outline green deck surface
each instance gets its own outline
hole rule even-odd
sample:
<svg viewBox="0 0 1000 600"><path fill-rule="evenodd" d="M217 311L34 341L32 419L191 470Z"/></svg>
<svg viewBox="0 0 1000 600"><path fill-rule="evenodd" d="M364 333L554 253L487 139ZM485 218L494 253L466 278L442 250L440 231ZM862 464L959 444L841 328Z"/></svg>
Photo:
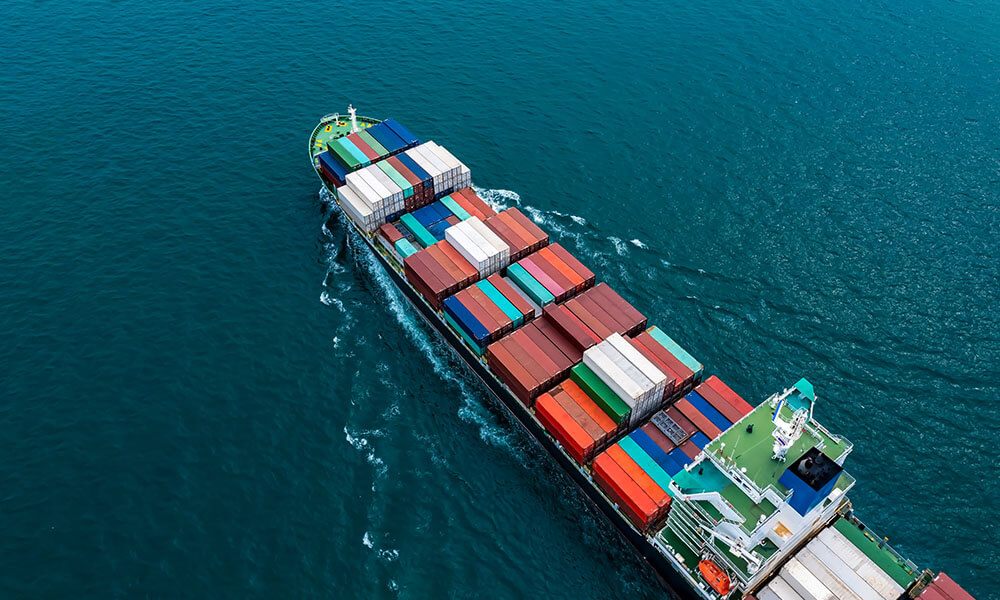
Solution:
<svg viewBox="0 0 1000 600"><path fill-rule="evenodd" d="M849 449L849 444L844 440L836 440L821 430L808 427L788 451L785 463L772 460L773 438L771 434L774 428L771 421L772 413L769 403L765 402L756 408L740 422L739 426L730 428L712 441L705 448L705 452L714 456L720 456L720 450L740 468L745 469L745 473L761 490L773 485L782 495L789 491L777 481L789 464L801 457L806 451L819 443L823 446L822 452L835 461ZM793 412L784 404L781 409L783 418L790 419ZM753 425L753 433L747 431L748 425Z"/></svg>
<svg viewBox="0 0 1000 600"><path fill-rule="evenodd" d="M895 553L879 538L873 535L868 530L862 531L857 524L844 518L840 518L834 523L834 528L842 534L855 546L900 585L905 588L920 574L911 569L904 559ZM878 547L881 542L883 547Z"/></svg>

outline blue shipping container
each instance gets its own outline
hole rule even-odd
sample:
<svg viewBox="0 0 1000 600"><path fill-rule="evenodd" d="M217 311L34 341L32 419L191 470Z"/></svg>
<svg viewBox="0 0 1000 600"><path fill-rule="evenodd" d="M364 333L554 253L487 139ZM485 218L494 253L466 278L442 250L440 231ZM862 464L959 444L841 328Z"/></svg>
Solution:
<svg viewBox="0 0 1000 600"><path fill-rule="evenodd" d="M489 336L489 332L465 307L456 297L452 296L445 299L443 303L444 310L477 342L475 343L482 345L484 340Z"/></svg>
<svg viewBox="0 0 1000 600"><path fill-rule="evenodd" d="M334 175L340 185L344 185L346 182L346 176L349 171L333 156L330 153L330 151L326 151L318 155L319 160L326 168L330 173Z"/></svg>
<svg viewBox="0 0 1000 600"><path fill-rule="evenodd" d="M682 466L677 463L672 457L661 448L641 429L637 429L627 436L638 444L654 461L670 475L672 476L681 470Z"/></svg>
<svg viewBox="0 0 1000 600"><path fill-rule="evenodd" d="M405 127L394 119L390 118L382 122L388 127L409 147L411 147L419 144L420 140Z"/></svg>
<svg viewBox="0 0 1000 600"><path fill-rule="evenodd" d="M704 447L711 441L703 432L698 431L690 438L693 443L700 449L704 449Z"/></svg>
<svg viewBox="0 0 1000 600"><path fill-rule="evenodd" d="M439 241L444 240L445 238L445 230L449 227L451 227L451 225L445 221L442 220L427 226L427 230Z"/></svg>
<svg viewBox="0 0 1000 600"><path fill-rule="evenodd" d="M435 209L430 205L415 210L411 213L416 220L426 227L430 227L431 225L440 221L443 219Z"/></svg>
<svg viewBox="0 0 1000 600"><path fill-rule="evenodd" d="M382 122L371 127L366 130L371 135L391 153L389 154L394 154L406 148L406 143Z"/></svg>
<svg viewBox="0 0 1000 600"><path fill-rule="evenodd" d="M445 219L453 214L443 203L438 200L428 206L429 208L433 208L438 214L440 219Z"/></svg>
<svg viewBox="0 0 1000 600"><path fill-rule="evenodd" d="M399 154L397 157L412 173L420 179L425 186L432 184L432 177L424 170L410 157L404 154Z"/></svg>
<svg viewBox="0 0 1000 600"><path fill-rule="evenodd" d="M732 424L729 420L724 417L720 412L709 404L699 393L691 391L685 398L700 412L722 431L726 431Z"/></svg>

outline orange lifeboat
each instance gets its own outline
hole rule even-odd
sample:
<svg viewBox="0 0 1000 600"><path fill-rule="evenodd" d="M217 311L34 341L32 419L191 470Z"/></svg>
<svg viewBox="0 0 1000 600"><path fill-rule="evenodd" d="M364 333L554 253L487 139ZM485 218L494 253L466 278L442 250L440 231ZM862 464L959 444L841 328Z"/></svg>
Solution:
<svg viewBox="0 0 1000 600"><path fill-rule="evenodd" d="M699 569L701 574L712 589L723 596L729 593L731 588L731 582L729 576L717 565L713 561L707 560L703 560L699 562Z"/></svg>

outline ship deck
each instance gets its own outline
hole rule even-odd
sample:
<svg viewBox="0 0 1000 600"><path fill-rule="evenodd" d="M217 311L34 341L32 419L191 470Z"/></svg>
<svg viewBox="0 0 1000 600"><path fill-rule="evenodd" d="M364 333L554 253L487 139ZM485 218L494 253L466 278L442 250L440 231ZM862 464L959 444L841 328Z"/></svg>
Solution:
<svg viewBox="0 0 1000 600"><path fill-rule="evenodd" d="M310 147L310 151L313 156L325 150L330 140L344 136L351 132L351 124L348 116L342 115L331 115L330 119L320 123L314 131ZM372 118L358 116L357 121L359 130L370 127L380 122L380 120ZM336 116L339 118L331 118Z"/></svg>

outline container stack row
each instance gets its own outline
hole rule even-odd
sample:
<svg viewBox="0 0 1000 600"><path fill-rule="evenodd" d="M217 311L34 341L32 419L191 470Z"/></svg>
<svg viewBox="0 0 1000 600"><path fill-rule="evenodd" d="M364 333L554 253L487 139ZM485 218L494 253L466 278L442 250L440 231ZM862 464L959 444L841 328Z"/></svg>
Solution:
<svg viewBox="0 0 1000 600"><path fill-rule="evenodd" d="M634 424L644 419L661 406L665 395L667 376L623 338L620 334L614 333L605 340L583 352L583 363L601 379L630 409L630 424Z"/></svg>
<svg viewBox="0 0 1000 600"><path fill-rule="evenodd" d="M555 436L578 462L583 464L588 462L616 436L620 428L573 380L566 380L548 392L538 396L535 405L535 414L548 431L559 432Z"/></svg>
<svg viewBox="0 0 1000 600"><path fill-rule="evenodd" d="M713 439L753 409L748 403L733 392L729 387L716 377L712 376L675 403L675 407L702 432L710 439Z"/></svg>
<svg viewBox="0 0 1000 600"><path fill-rule="evenodd" d="M570 380L610 419L616 424L619 431L628 431L655 411L667 401L677 397L680 392L677 379L665 372L663 364L656 356L669 356L676 361L667 349L654 340L649 343L655 347L655 353L644 353L645 349L636 343L636 339L626 339L613 331L607 340L594 342L584 353L584 360L570 369ZM657 388L646 397L644 405L624 389L624 385L636 386L635 382L623 384L616 382L607 371L616 371L618 377L623 377L626 372L621 366L623 356L629 359L625 368L632 376L649 378L646 385L655 378L657 386L662 385L662 391ZM682 444L699 430L675 407L671 406L666 411L676 424L672 438L675 447ZM567 437L565 430L546 428L567 449L574 447L575 441ZM601 351L599 362L605 365L603 369L592 369L586 354ZM546 321L554 322L551 316L560 305L546 306ZM726 386L726 392L735 404L739 398ZM618 358L609 361L603 353L605 349ZM713 388L723 389L717 379L713 379ZM595 439L595 448L600 451L602 444ZM662 383L656 374L658 370L662 376ZM632 360L643 365L640 369ZM642 364L642 358L648 362Z"/></svg>
<svg viewBox="0 0 1000 600"><path fill-rule="evenodd" d="M405 276L417 291L423 295L436 310L441 310L443 300L470 285L479 279L479 273L448 241L442 241L430 245L406 257L403 262Z"/></svg>
<svg viewBox="0 0 1000 600"><path fill-rule="evenodd" d="M465 341L481 356L487 345L508 334L525 323L533 317L533 310L495 273L487 279L479 281L444 300L443 305L445 317L453 327L464 336Z"/></svg>
<svg viewBox="0 0 1000 600"><path fill-rule="evenodd" d="M573 366L581 360L583 354L556 328L544 318L534 320L518 330L488 346L486 356L488 365L507 385L525 406L533 406L535 398L544 391L550 389L559 381L565 378Z"/></svg>
<svg viewBox="0 0 1000 600"><path fill-rule="evenodd" d="M593 285L594 278L592 273L576 261L571 261L583 269L582 273L570 265L551 248L546 247L526 256L509 267L508 274L541 306L554 302L562 302ZM562 247L558 246L559 251L568 255Z"/></svg>
<svg viewBox="0 0 1000 600"><path fill-rule="evenodd" d="M318 155L318 163L322 174L330 183L339 188L345 185L347 174L418 145L419 141L408 129L393 119L389 119L359 132L329 141L326 151Z"/></svg>
<svg viewBox="0 0 1000 600"><path fill-rule="evenodd" d="M647 322L646 318L605 283L602 282L563 303L566 308L603 340L613 333L631 335L642 330Z"/></svg>
<svg viewBox="0 0 1000 600"><path fill-rule="evenodd" d="M630 340L633 346L656 364L661 370L675 381L675 393L682 393L691 389L700 381L703 374L703 366L672 339L657 327L653 326L646 331L640 333Z"/></svg>
<svg viewBox="0 0 1000 600"><path fill-rule="evenodd" d="M485 223L511 247L511 260L516 261L548 245L550 237L518 209L511 207L486 219Z"/></svg>
<svg viewBox="0 0 1000 600"><path fill-rule="evenodd" d="M703 398L712 397L713 401L704 400L705 404L720 412L724 409L736 422L753 409L714 375L701 384L685 398L678 401L677 405L658 411L647 421L641 424L597 456L593 462L595 479L599 485L633 521L636 526L644 530L661 521L666 515L658 501L669 487L670 480L698 456L702 450L720 431L699 411L695 421L688 417L694 413L680 407L693 395ZM612 462L621 467L621 471L607 471ZM616 481L611 474L620 476ZM629 477L621 478L622 472Z"/></svg>
<svg viewBox="0 0 1000 600"><path fill-rule="evenodd" d="M444 203L437 201L403 215L399 221L419 239L426 240L425 247L446 238L444 232L447 228L460 222L460 218L453 213Z"/></svg>
<svg viewBox="0 0 1000 600"><path fill-rule="evenodd" d="M449 227L444 231L445 237L449 243L457 249L468 262L472 264L482 277L495 273L506 267L510 257L510 248L491 230L478 217L471 217L467 219Z"/></svg>
<svg viewBox="0 0 1000 600"><path fill-rule="evenodd" d="M460 216L463 220L472 216L485 221L493 217L496 213L488 204L477 195L471 187L464 187L456 191L449 195L450 199L459 207L466 212L466 216Z"/></svg>
<svg viewBox="0 0 1000 600"><path fill-rule="evenodd" d="M635 524L639 529L644 531L663 520L667 516L671 500L664 487L645 472L617 443L596 457L593 463L593 475L596 482L604 491Z"/></svg>

